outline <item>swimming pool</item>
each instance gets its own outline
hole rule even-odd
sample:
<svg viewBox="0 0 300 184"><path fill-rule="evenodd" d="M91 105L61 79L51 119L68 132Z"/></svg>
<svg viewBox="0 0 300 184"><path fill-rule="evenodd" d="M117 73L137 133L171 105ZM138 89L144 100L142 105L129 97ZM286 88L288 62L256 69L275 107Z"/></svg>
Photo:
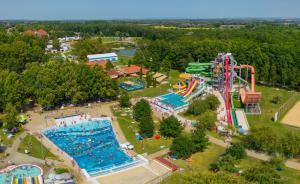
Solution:
<svg viewBox="0 0 300 184"><path fill-rule="evenodd" d="M181 107L186 106L189 104L185 102L184 101L185 98L175 93L168 93L170 94L163 95L159 97L161 103L165 104L166 105L170 106L174 109L177 109Z"/></svg>
<svg viewBox="0 0 300 184"><path fill-rule="evenodd" d="M42 175L43 173L42 169L40 167L33 165L19 165L9 171L2 174L0 174L0 183L3 184L11 184L12 180L12 178L21 178L36 177Z"/></svg>
<svg viewBox="0 0 300 184"><path fill-rule="evenodd" d="M88 121L78 124L46 130L43 132L45 136L70 156L74 158L80 168L85 169L89 175L94 175L118 168L125 167L134 163L133 159L124 152L121 149L113 131L111 124L109 120L99 119L93 119L92 121Z"/></svg>

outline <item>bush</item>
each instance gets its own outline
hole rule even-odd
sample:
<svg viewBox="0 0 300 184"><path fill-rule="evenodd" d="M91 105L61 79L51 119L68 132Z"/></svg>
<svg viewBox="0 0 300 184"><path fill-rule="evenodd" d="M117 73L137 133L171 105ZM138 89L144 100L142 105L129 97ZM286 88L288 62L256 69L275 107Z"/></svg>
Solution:
<svg viewBox="0 0 300 184"><path fill-rule="evenodd" d="M139 133L140 133L142 137L147 138L149 138L153 136L154 132L154 125L151 117L149 117L145 116L144 118L143 116L139 123Z"/></svg>
<svg viewBox="0 0 300 184"><path fill-rule="evenodd" d="M210 169L214 171L217 171L222 169L226 171L234 173L238 171L238 168L234 167L236 166L234 165L238 163L238 160L234 157L228 154L227 154L221 158L221 159L214 163L210 165Z"/></svg>
<svg viewBox="0 0 300 184"><path fill-rule="evenodd" d="M240 144L234 144L226 150L226 154L228 154L237 159L241 159L245 157L246 156L246 152L244 147Z"/></svg>
<svg viewBox="0 0 300 184"><path fill-rule="evenodd" d="M177 137L174 139L170 148L171 153L178 158L182 158L185 159L189 158L192 154L194 150L194 144L190 136L181 134L181 135Z"/></svg>
<svg viewBox="0 0 300 184"><path fill-rule="evenodd" d="M171 116L167 118L162 120L160 124L160 131L161 135L165 136L166 137L172 137L174 138L180 135L183 128L182 128L181 124L176 117L172 116Z"/></svg>
<svg viewBox="0 0 300 184"><path fill-rule="evenodd" d="M130 107L131 105L130 98L127 92L125 91L123 91L120 96L119 101L120 107Z"/></svg>
<svg viewBox="0 0 300 184"><path fill-rule="evenodd" d="M209 143L208 142L208 137L207 139L205 129L199 128L197 128L197 129L193 131L192 135L192 139L194 146L194 152L202 151L207 147Z"/></svg>
<svg viewBox="0 0 300 184"><path fill-rule="evenodd" d="M152 113L151 108L148 102L149 101L147 101L143 99L142 99L138 102L137 102L133 108L133 117L136 121L140 122L143 117L151 117Z"/></svg>
<svg viewBox="0 0 300 184"><path fill-rule="evenodd" d="M215 127L216 126L215 124L217 121L217 114L214 112L210 110L208 111L207 111L200 115L198 119L198 126L203 128L207 130L209 130Z"/></svg>
<svg viewBox="0 0 300 184"><path fill-rule="evenodd" d="M284 183L279 174L275 172L275 170L267 164L265 165L263 165L251 168L245 171L243 174L244 177L247 181L252 182L266 184L279 184Z"/></svg>

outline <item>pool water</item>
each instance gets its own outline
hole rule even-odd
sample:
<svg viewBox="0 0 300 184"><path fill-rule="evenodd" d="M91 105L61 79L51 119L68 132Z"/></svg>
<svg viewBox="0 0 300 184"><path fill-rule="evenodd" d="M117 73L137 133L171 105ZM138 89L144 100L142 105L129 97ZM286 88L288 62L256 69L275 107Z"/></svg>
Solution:
<svg viewBox="0 0 300 184"><path fill-rule="evenodd" d="M41 175L41 171L40 168L37 167L32 165L21 165L23 166L19 166L8 172L9 173L0 174L0 183L3 184L10 184L12 180L13 177L18 178L33 177Z"/></svg>
<svg viewBox="0 0 300 184"><path fill-rule="evenodd" d="M122 151L116 138L109 120L93 120L74 125L44 131L44 135L46 136L61 149L73 158L78 163L79 167L86 170L90 175L93 174L103 172L114 168L131 164L134 160Z"/></svg>
<svg viewBox="0 0 300 184"><path fill-rule="evenodd" d="M171 93L164 95L160 96L161 99L160 102L166 105L169 105L170 106L174 109L176 109L180 107L188 105L188 103L184 102L185 98L175 93Z"/></svg>

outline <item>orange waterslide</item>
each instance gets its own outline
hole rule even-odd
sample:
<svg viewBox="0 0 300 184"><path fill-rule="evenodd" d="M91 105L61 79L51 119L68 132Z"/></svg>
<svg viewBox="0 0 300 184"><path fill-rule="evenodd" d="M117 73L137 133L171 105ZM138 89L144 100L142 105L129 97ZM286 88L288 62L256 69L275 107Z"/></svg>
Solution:
<svg viewBox="0 0 300 184"><path fill-rule="evenodd" d="M245 104L258 103L260 101L261 97L261 92L256 92L255 89L255 68L253 66L249 65L243 65L245 64L238 66L235 67L235 69L239 69L250 68L251 70L251 87L250 92L245 89L246 88L241 88L239 92L241 97L242 103Z"/></svg>
<svg viewBox="0 0 300 184"><path fill-rule="evenodd" d="M198 81L195 81L192 85L190 89L184 96L185 97L189 96L197 85L198 83Z"/></svg>

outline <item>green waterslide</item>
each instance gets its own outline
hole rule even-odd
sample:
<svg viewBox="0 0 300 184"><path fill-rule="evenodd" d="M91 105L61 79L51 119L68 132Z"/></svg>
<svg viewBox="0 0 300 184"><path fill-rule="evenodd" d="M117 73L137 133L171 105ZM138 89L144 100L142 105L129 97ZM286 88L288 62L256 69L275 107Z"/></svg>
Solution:
<svg viewBox="0 0 300 184"><path fill-rule="evenodd" d="M233 100L233 93L231 93L230 99L231 97L230 101L231 99L231 108L232 116L235 129L236 128L240 127L239 126L236 114Z"/></svg>
<svg viewBox="0 0 300 184"><path fill-rule="evenodd" d="M207 76L212 75L211 69L211 65L213 64L209 63L189 63L187 69L186 67L186 71L187 73L196 74L200 74L205 75Z"/></svg>

